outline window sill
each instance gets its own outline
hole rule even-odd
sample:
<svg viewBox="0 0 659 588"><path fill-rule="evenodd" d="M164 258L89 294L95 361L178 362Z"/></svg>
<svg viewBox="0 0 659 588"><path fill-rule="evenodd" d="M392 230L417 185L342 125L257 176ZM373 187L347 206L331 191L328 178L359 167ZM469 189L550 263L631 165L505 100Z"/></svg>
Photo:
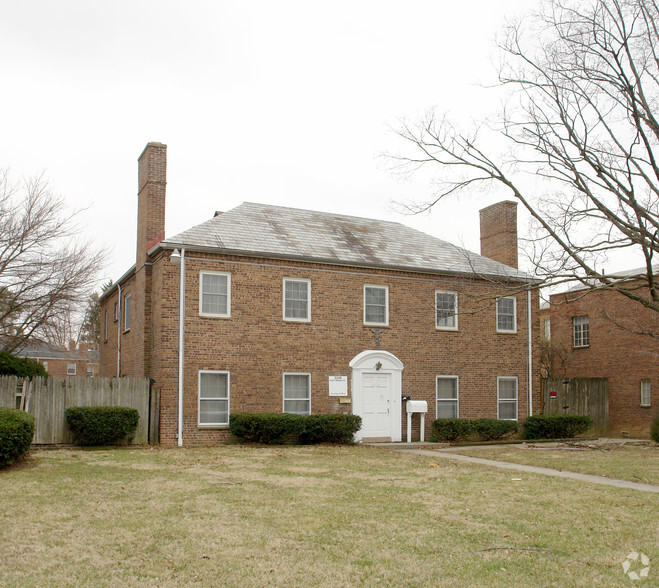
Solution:
<svg viewBox="0 0 659 588"><path fill-rule="evenodd" d="M438 331L458 332L458 327L449 327L437 326L434 328Z"/></svg>
<svg viewBox="0 0 659 588"><path fill-rule="evenodd" d="M130 328L126 329L122 332L122 334L126 334L130 332Z"/></svg>
<svg viewBox="0 0 659 588"><path fill-rule="evenodd" d="M652 408L652 405L650 404L639 404L640 408L645 408L643 409Z"/></svg>
<svg viewBox="0 0 659 588"><path fill-rule="evenodd" d="M296 323L303 323L301 324L307 323L311 323L311 319L304 319L288 318L284 317L281 319L285 322Z"/></svg>
<svg viewBox="0 0 659 588"><path fill-rule="evenodd" d="M229 428L229 424L199 424L196 426L200 429L211 429L224 430L228 430Z"/></svg>
<svg viewBox="0 0 659 588"><path fill-rule="evenodd" d="M369 323L364 322L363 325L364 327L377 328L389 328L390 326L389 324Z"/></svg>
<svg viewBox="0 0 659 588"><path fill-rule="evenodd" d="M199 313L199 317L203 318L220 319L230 319L231 315L210 314L204 313Z"/></svg>
<svg viewBox="0 0 659 588"><path fill-rule="evenodd" d="M581 345L577 346L573 345L573 349L589 349L590 346L588 345Z"/></svg>
<svg viewBox="0 0 659 588"><path fill-rule="evenodd" d="M517 330L503 330L497 329L496 332L498 334L510 334L512 335L517 334Z"/></svg>

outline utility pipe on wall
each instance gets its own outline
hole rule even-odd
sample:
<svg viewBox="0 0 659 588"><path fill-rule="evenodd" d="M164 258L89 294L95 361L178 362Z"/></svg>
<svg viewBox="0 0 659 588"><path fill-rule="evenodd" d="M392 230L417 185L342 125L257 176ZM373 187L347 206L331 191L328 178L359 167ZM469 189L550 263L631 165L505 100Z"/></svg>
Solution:
<svg viewBox="0 0 659 588"><path fill-rule="evenodd" d="M119 378L120 377L121 363L121 326L122 314L121 310L122 294L121 285L117 283L118 291L117 322L118 322L117 333L117 373L116 377Z"/></svg>
<svg viewBox="0 0 659 588"><path fill-rule="evenodd" d="M527 289L527 313L528 339L527 343L528 347L527 351L528 353L528 383L527 387L528 403L528 416L533 416L532 393L532 321L531 298L531 291Z"/></svg>
<svg viewBox="0 0 659 588"><path fill-rule="evenodd" d="M176 263L177 257L180 264L179 305L179 324L178 373L178 446L183 446L183 394L184 372L184 332L185 310L185 250L183 247L179 256L177 249L173 252L170 258L173 263Z"/></svg>

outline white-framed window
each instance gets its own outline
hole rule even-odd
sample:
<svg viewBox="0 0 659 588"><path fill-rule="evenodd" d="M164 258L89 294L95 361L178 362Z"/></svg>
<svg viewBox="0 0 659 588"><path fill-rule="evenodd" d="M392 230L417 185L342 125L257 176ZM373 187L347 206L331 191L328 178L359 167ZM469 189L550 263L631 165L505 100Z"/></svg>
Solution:
<svg viewBox="0 0 659 588"><path fill-rule="evenodd" d="M589 316L581 316L579 317L573 317L572 321L573 329L573 347L588 347L590 343L589 336Z"/></svg>
<svg viewBox="0 0 659 588"><path fill-rule="evenodd" d="M436 418L459 418L459 387L458 376L436 376Z"/></svg>
<svg viewBox="0 0 659 588"><path fill-rule="evenodd" d="M444 291L435 291L435 323L436 329L445 330L458 330L458 296L456 292Z"/></svg>
<svg viewBox="0 0 659 588"><path fill-rule="evenodd" d="M104 342L108 342L109 321L109 313L107 309L106 308L104 315Z"/></svg>
<svg viewBox="0 0 659 588"><path fill-rule="evenodd" d="M77 368L76 363L67 363L67 376L75 376L77 372Z"/></svg>
<svg viewBox="0 0 659 588"><path fill-rule="evenodd" d="M131 295L127 294L124 299L124 332L129 331L131 326Z"/></svg>
<svg viewBox="0 0 659 588"><path fill-rule="evenodd" d="M90 366L89 365L86 369L87 376L91 376L90 377L94 375L93 372L93 368Z"/></svg>
<svg viewBox="0 0 659 588"><path fill-rule="evenodd" d="M287 321L308 322L311 320L311 280L307 279L293 278L284 278L283 283L283 319Z"/></svg>
<svg viewBox="0 0 659 588"><path fill-rule="evenodd" d="M388 298L388 286L364 285L364 325L388 326L389 321Z"/></svg>
<svg viewBox="0 0 659 588"><path fill-rule="evenodd" d="M114 322L117 322L119 319L119 306L118 302L115 301L114 304Z"/></svg>
<svg viewBox="0 0 659 588"><path fill-rule="evenodd" d="M551 326L550 319L545 319L544 322L544 339L548 341L551 339Z"/></svg>
<svg viewBox="0 0 659 588"><path fill-rule="evenodd" d="M231 306L231 277L229 273L222 272L200 271L200 289L199 310L200 316L226 318L230 318Z"/></svg>
<svg viewBox="0 0 659 588"><path fill-rule="evenodd" d="M516 297L503 297L498 299L496 305L496 312L497 332L506 333L514 333L517 331L516 314Z"/></svg>
<svg viewBox="0 0 659 588"><path fill-rule="evenodd" d="M517 377L497 377L497 393L498 401L497 418L504 420L517 420L518 408L518 381Z"/></svg>
<svg viewBox="0 0 659 588"><path fill-rule="evenodd" d="M283 373L283 412L286 413L305 415L311 414L311 397L310 374L306 373Z"/></svg>
<svg viewBox="0 0 659 588"><path fill-rule="evenodd" d="M200 370L198 376L198 422L199 426L225 426L229 424L229 419L230 409L229 405L230 393L230 375L228 371L210 370Z"/></svg>
<svg viewBox="0 0 659 588"><path fill-rule="evenodd" d="M49 365L48 361L43 361L41 362L45 370L48 371L48 367Z"/></svg>
<svg viewBox="0 0 659 588"><path fill-rule="evenodd" d="M640 385L640 406L647 407L651 406L651 380L641 380Z"/></svg>

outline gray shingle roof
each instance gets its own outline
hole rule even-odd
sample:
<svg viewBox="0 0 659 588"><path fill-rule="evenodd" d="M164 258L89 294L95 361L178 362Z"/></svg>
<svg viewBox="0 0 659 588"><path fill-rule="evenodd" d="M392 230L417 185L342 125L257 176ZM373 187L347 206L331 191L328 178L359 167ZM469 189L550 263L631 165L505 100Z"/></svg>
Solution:
<svg viewBox="0 0 659 588"><path fill-rule="evenodd" d="M518 270L468 251L399 223L328 213L247 202L162 242L161 246L211 250L226 253L252 254L256 256L288 258L349 265L403 269L440 273L496 276L500 278L529 280L530 276Z"/></svg>

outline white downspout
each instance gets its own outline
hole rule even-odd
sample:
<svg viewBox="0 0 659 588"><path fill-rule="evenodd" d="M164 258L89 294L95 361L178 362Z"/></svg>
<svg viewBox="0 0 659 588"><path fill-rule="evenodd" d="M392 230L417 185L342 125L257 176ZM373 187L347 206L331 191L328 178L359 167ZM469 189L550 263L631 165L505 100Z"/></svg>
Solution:
<svg viewBox="0 0 659 588"><path fill-rule="evenodd" d="M531 291L527 289L527 310L528 340L527 344L528 346L527 353L528 351L528 384L527 388L528 400L528 415L533 416L532 387L532 321L531 298Z"/></svg>
<svg viewBox="0 0 659 588"><path fill-rule="evenodd" d="M117 373L116 377L119 378L120 376L121 362L121 329L122 313L121 309L122 301L122 296L121 285L117 283L118 291L118 296L117 317L118 321L117 336Z"/></svg>
<svg viewBox="0 0 659 588"><path fill-rule="evenodd" d="M179 345L178 382L178 446L183 446L183 394L184 372L184 331L185 309L185 249L181 248L180 271L179 306Z"/></svg>

